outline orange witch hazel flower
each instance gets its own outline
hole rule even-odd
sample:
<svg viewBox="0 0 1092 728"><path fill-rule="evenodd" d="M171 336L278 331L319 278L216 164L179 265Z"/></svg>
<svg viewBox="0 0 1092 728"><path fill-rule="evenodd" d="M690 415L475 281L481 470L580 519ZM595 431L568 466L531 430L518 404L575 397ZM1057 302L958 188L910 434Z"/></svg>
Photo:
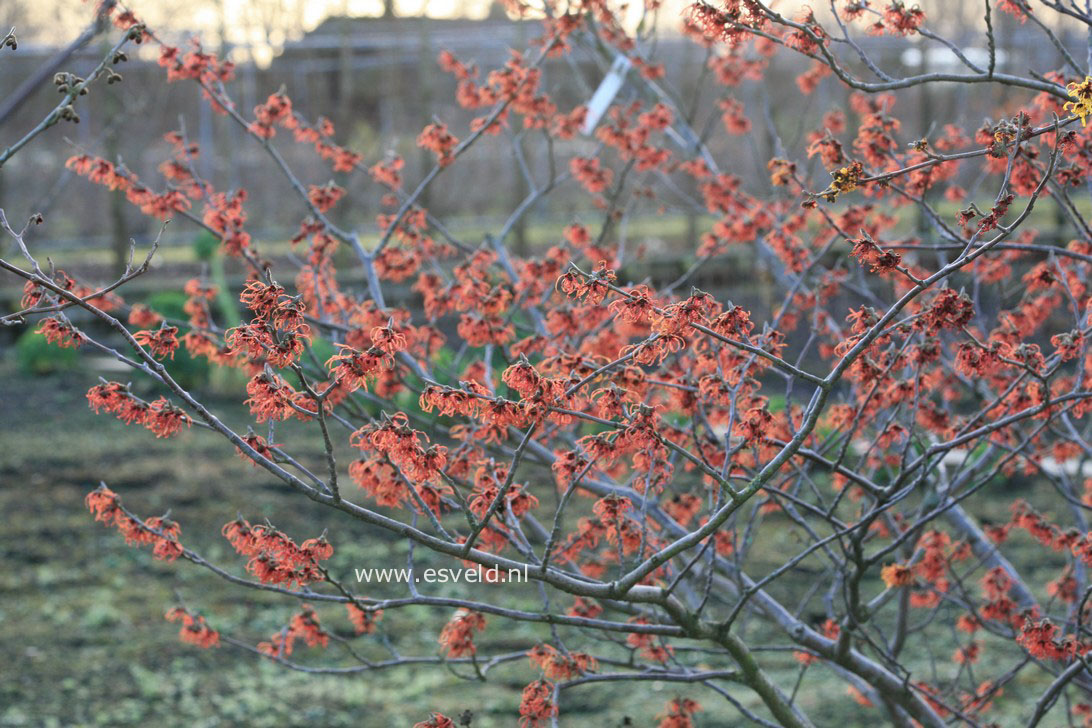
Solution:
<svg viewBox="0 0 1092 728"><path fill-rule="evenodd" d="M275 455L274 448L281 447L275 443L270 443L262 436L250 432L241 439L262 457L271 461L275 461ZM253 459L248 453L244 452L241 448L237 447L236 450L240 458L250 463L255 467L260 467L259 461Z"/></svg>
<svg viewBox="0 0 1092 728"><path fill-rule="evenodd" d="M95 521L100 521L107 525L112 525L120 512L120 500L117 494L104 485L100 485L100 487L88 494L85 498L85 502L89 510L95 517Z"/></svg>
<svg viewBox="0 0 1092 728"><path fill-rule="evenodd" d="M586 276L575 270L571 270L563 274L558 280L555 286L568 296L578 299L584 299L586 303L597 305L603 301L609 291L609 287L616 281L617 277L614 270L608 268L606 261L600 260L591 276Z"/></svg>
<svg viewBox="0 0 1092 728"><path fill-rule="evenodd" d="M854 241L851 256L859 259L861 263L870 266L870 270L875 273L889 272L898 268L901 262L901 256L895 252L882 250L873 240L866 238Z"/></svg>
<svg viewBox="0 0 1092 728"><path fill-rule="evenodd" d="M456 728L456 724L451 719L439 712L434 712L428 720L419 722L414 724L413 728Z"/></svg>
<svg viewBox="0 0 1092 728"><path fill-rule="evenodd" d="M290 632L303 639L308 646L319 646L326 647L329 643L329 635L322 629L317 615L311 605L303 604L300 612L294 615L290 623Z"/></svg>
<svg viewBox="0 0 1092 728"><path fill-rule="evenodd" d="M264 583L284 586L290 589L325 580L325 576L318 562L329 559L333 552L333 546L322 536L316 539L309 539L298 545L284 533L268 525L252 525L241 517L224 525L221 532L239 554L250 557L245 569Z"/></svg>
<svg viewBox="0 0 1092 728"><path fill-rule="evenodd" d="M393 155L385 161L376 164L369 168L369 173L375 181L393 190L401 189L402 183L401 171L405 164L404 159L398 155Z"/></svg>
<svg viewBox="0 0 1092 728"><path fill-rule="evenodd" d="M115 527L124 537L127 544L139 546L144 545L151 545L156 559L172 562L185 552L178 540L181 530L179 524L165 517L153 517L142 521L130 515L122 508L120 497L103 484L86 496L85 503L95 519L108 527Z"/></svg>
<svg viewBox="0 0 1092 728"><path fill-rule="evenodd" d="M293 616L288 625L272 635L270 640L258 643L256 648L260 653L273 658L284 658L291 655L298 640L302 640L308 647L327 647L329 643L329 634L321 627L318 616L310 605L302 604L300 612Z"/></svg>
<svg viewBox="0 0 1092 728"><path fill-rule="evenodd" d="M486 625L486 620L481 614L460 608L444 627L441 632L438 640L447 656L454 658L475 655L477 652L477 648L473 641L474 634L483 630Z"/></svg>
<svg viewBox="0 0 1092 728"><path fill-rule="evenodd" d="M254 134L265 139L272 138L275 134L275 126L281 124L292 126L292 104L287 95L282 92L278 92L269 96L266 102L255 107L254 112L256 119L248 127Z"/></svg>
<svg viewBox="0 0 1092 728"><path fill-rule="evenodd" d="M531 663L541 668L545 677L551 680L564 680L588 673L593 672L598 669L598 661L586 653L572 652L564 655L550 645L543 644L534 646L528 654Z"/></svg>
<svg viewBox="0 0 1092 728"><path fill-rule="evenodd" d="M530 398L539 387L541 378L533 366L524 359L509 367L502 373L502 381L517 392L525 399Z"/></svg>
<svg viewBox="0 0 1092 728"><path fill-rule="evenodd" d="M639 650L641 655L647 659L662 663L666 663L674 654L674 648L670 645L661 644L654 634L635 632L627 636L626 643L629 647ZM643 617L629 619L631 624L643 625L650 624L649 620Z"/></svg>
<svg viewBox="0 0 1092 728"><path fill-rule="evenodd" d="M889 588L895 588L909 586L914 583L914 574L910 567L896 563L885 566L881 572L881 577L885 584Z"/></svg>
<svg viewBox="0 0 1092 728"><path fill-rule="evenodd" d="M1088 653L1092 647L1071 635L1062 636L1060 628L1048 619L1037 620L1027 619L1016 639L1017 644L1025 648L1032 657L1046 660L1067 661L1082 657Z"/></svg>
<svg viewBox="0 0 1092 728"><path fill-rule="evenodd" d="M599 158L588 158L574 157L570 163L570 170L572 174L590 193L595 194L601 193L611 184L613 177L613 171L608 168L602 168Z"/></svg>
<svg viewBox="0 0 1092 728"><path fill-rule="evenodd" d="M51 317L42 320L37 331L44 336L47 342L65 348L69 347L75 348L81 345L86 339L85 335L78 331L69 323L55 317Z"/></svg>
<svg viewBox="0 0 1092 728"><path fill-rule="evenodd" d="M546 680L536 680L525 687L522 694L519 710L520 716L519 724L520 728L544 728L557 713L557 707L553 700L554 685Z"/></svg>
<svg viewBox="0 0 1092 728"><path fill-rule="evenodd" d="M383 613L383 609L363 609L355 604L351 603L346 605L350 621L353 625L356 634L372 634L376 631L378 622L382 619Z"/></svg>
<svg viewBox="0 0 1092 728"><path fill-rule="evenodd" d="M178 327L165 325L155 331L142 330L134 334L134 339L140 344L149 348L155 357L161 359L168 358L173 359L174 353L180 344L177 337Z"/></svg>
<svg viewBox="0 0 1092 728"><path fill-rule="evenodd" d="M417 138L417 145L422 148L435 153L439 166L446 166L454 162L454 151L458 143L458 139L448 131L446 125L434 123L428 125Z"/></svg>
<svg viewBox="0 0 1092 728"><path fill-rule="evenodd" d="M217 631L209 627L203 616L193 614L182 607L174 607L166 613L165 617L168 622L180 622L179 639L183 642L207 649L220 646L220 636Z"/></svg>
<svg viewBox="0 0 1092 728"><path fill-rule="evenodd" d="M337 379L345 383L350 392L360 389L367 390L368 379L374 377L382 370L391 368L394 363L393 357L375 345L362 353L345 344L338 344L339 352L330 358L326 364Z"/></svg>
<svg viewBox="0 0 1092 728"><path fill-rule="evenodd" d="M693 715L703 710L698 702L688 698L677 697L668 702L664 712L659 716L660 720L657 728L693 728Z"/></svg>
<svg viewBox="0 0 1092 728"><path fill-rule="evenodd" d="M113 414L127 424L140 424L155 433L157 437L163 438L174 436L183 426L188 427L192 424L190 418L184 411L170 403L164 396L150 403L144 402L131 394L128 387L117 382L104 382L91 388L87 394L89 405L96 413L104 410Z"/></svg>
<svg viewBox="0 0 1092 728"><path fill-rule="evenodd" d="M184 411L173 405L163 396L148 405L143 424L159 438L167 438L177 433L184 426L188 428L191 424L191 419Z"/></svg>
<svg viewBox="0 0 1092 728"><path fill-rule="evenodd" d="M309 199L314 206L321 212L327 212L344 196L345 190L332 182L330 182L323 186L311 185L309 191Z"/></svg>
<svg viewBox="0 0 1092 728"><path fill-rule="evenodd" d="M403 413L399 412L377 425L366 425L352 434L349 444L362 449L375 449L382 453L408 477L418 483L436 480L447 463L448 447L433 445L426 448L422 446L422 438L428 440L424 434L408 426L408 417Z"/></svg>
<svg viewBox="0 0 1092 728"><path fill-rule="evenodd" d="M979 660L981 649L980 643L972 641L966 645L958 648L953 653L952 658L955 663L960 665L973 664Z"/></svg>
<svg viewBox="0 0 1092 728"><path fill-rule="evenodd" d="M394 330L391 325L383 327L376 327L371 330L370 337L373 345L386 354L391 355L405 350L407 346L407 339L404 334Z"/></svg>

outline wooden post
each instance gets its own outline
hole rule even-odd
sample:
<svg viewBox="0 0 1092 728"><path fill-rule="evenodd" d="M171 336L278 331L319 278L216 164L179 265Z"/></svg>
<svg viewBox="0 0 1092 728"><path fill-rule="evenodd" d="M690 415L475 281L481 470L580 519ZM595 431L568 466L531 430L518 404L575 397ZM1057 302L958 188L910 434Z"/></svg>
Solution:
<svg viewBox="0 0 1092 728"><path fill-rule="evenodd" d="M119 275L124 273L128 258L130 237L125 214L125 201L123 191L117 190L109 193L108 214L113 262L113 268ZM114 87L103 85L103 112L101 122L106 132L103 139L106 158L111 161L116 161L120 152L119 144L120 130L119 115L124 113L124 108ZM108 40L104 40L100 45L104 54L108 51L110 46Z"/></svg>
<svg viewBox="0 0 1092 728"><path fill-rule="evenodd" d="M431 21L423 15L417 22L418 34L418 47L416 71L417 78L416 103L411 117L415 120L414 139L417 132L431 122L430 111L433 107L434 86L436 62L431 42ZM424 149L418 149L417 154L420 178L428 174L434 162L432 155ZM430 188L426 188L419 199L420 205L427 209L430 205ZM408 108L406 117L410 116Z"/></svg>

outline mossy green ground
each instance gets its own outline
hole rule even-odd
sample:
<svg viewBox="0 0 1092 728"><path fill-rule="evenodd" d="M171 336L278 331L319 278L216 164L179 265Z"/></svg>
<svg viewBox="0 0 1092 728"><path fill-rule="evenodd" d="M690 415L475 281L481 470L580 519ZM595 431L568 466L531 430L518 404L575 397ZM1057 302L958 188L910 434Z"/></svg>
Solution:
<svg viewBox="0 0 1092 728"><path fill-rule="evenodd" d="M217 436L197 428L167 442L88 410L83 394L95 378L86 372L28 379L5 362L0 370L0 726L410 726L435 708L453 716L472 709L474 727L515 726L520 689L539 674L524 658L493 670L487 683L463 680L441 666L424 666L346 676L312 675L294 672L230 646L205 651L180 643L162 614L182 598L223 632L255 644L280 628L298 607L293 599L234 587L188 563L162 564L91 519L83 504L84 495L102 479L120 493L129 507L148 517L168 510L183 526L183 542L242 575L243 563L217 533L238 512L255 522L266 518L300 540L328 528L337 550L330 567L350 579L354 567L403 566L406 543L342 518L327 518L320 507L288 491L234 455ZM722 698L702 687L641 683L634 685L578 688L564 694L562 726L653 726L665 702L678 693L697 698L707 709L697 717L698 726L731 726L748 724ZM872 726L886 719L878 710L859 707L846 696L845 685L823 667L812 667L800 685L798 700L820 726ZM436 636L452 610L417 608L388 611L382 627L403 654L436 655ZM545 630L492 617L478 644L485 654L523 650L550 635ZM771 521L759 528L752 573L766 573L787 551L801 548L788 530ZM1046 676L1008 687L992 718L1013 726L1047 683ZM1059 574L1061 559L1019 537L1007 554L1035 572L1039 585ZM956 673L947 656L956 645L949 636L937 649L941 661L934 666L918 639L907 650L908 663L922 679L943 679ZM976 503L977 511L1000 521L1021 487L1003 483ZM760 659L781 685L791 688L799 669L788 652L761 654ZM316 441L285 427L277 436L310 463L319 457ZM533 591L501 586L506 605L534 609L541 605ZM351 629L340 606L325 606L319 612L329 630L348 635ZM306 664L341 660L335 646L325 653L300 646L292 657ZM488 586L433 587L429 593L489 599ZM245 428L246 414L235 404L212 400L230 424ZM375 660L387 656L378 637L360 638L358 649ZM724 684L740 702L759 710L757 700L746 688ZM988 661L1015 658L1013 648L989 644ZM752 621L745 627L749 643L765 643L762 627ZM404 596L394 585L360 590L374 596ZM598 650L625 660L626 650L607 644ZM1034 500L1049 509L1051 495L1043 489ZM730 667L721 656L706 660L707 667Z"/></svg>

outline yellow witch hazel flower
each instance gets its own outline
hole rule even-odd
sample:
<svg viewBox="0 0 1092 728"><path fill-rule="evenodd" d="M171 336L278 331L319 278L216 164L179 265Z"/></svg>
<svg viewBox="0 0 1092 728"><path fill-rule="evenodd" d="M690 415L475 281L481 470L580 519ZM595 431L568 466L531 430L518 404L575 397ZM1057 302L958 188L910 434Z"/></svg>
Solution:
<svg viewBox="0 0 1092 728"><path fill-rule="evenodd" d="M1064 103L1063 108L1072 112L1080 117L1082 126L1085 125L1087 116L1092 115L1092 76L1086 76L1083 82L1078 83L1076 82L1068 84L1066 89L1071 98L1076 100Z"/></svg>
<svg viewBox="0 0 1092 728"><path fill-rule="evenodd" d="M829 187L818 195L825 197L828 201L833 203L840 193L852 191L858 188L864 173L862 162L856 161L851 164L831 172L832 181Z"/></svg>

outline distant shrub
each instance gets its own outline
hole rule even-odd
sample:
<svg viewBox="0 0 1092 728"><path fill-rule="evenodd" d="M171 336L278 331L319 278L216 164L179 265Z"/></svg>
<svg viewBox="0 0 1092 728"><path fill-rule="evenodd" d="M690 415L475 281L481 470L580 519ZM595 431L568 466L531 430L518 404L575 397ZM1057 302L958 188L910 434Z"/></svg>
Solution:
<svg viewBox="0 0 1092 728"><path fill-rule="evenodd" d="M17 339L15 346L16 363L20 372L36 376L43 376L74 368L77 363L79 355L75 349L55 347L49 344L44 336L34 330L28 330Z"/></svg>
<svg viewBox="0 0 1092 728"><path fill-rule="evenodd" d="M208 261L214 258L218 251L220 244L220 239L208 232L203 230L195 238L192 245L195 256L202 261Z"/></svg>

